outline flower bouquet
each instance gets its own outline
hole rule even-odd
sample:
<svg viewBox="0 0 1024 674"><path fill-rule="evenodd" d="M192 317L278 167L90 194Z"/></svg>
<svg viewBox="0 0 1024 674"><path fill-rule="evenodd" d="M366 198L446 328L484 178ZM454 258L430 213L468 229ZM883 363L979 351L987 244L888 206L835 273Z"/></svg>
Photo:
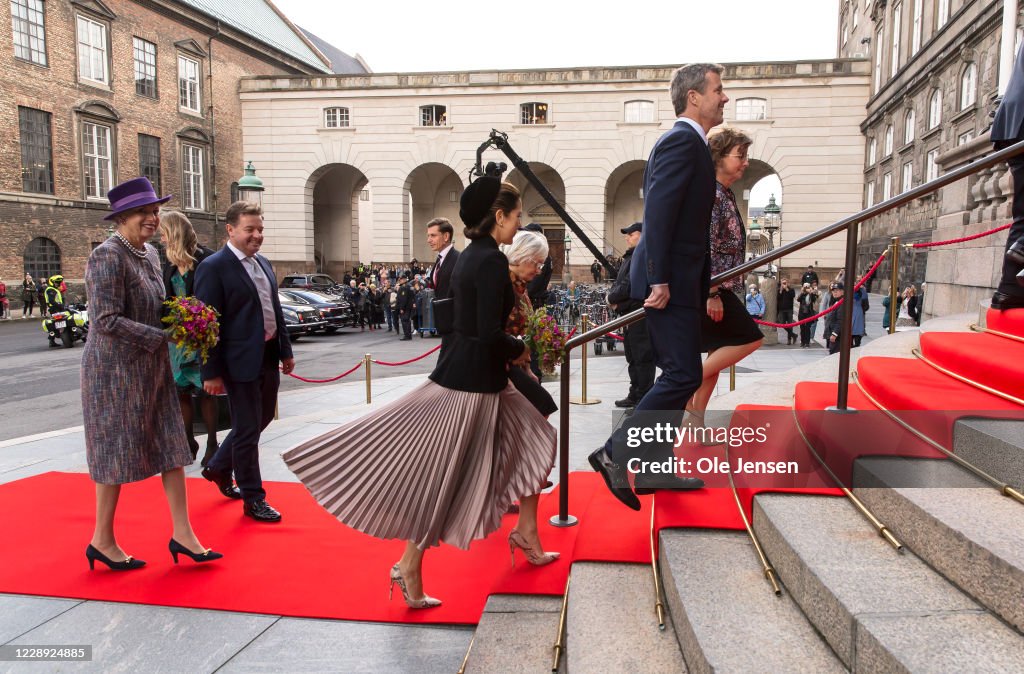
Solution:
<svg viewBox="0 0 1024 674"><path fill-rule="evenodd" d="M164 329L171 343L183 350L183 354L187 360L197 354L203 364L207 361L210 349L219 342L219 311L204 303L194 296L168 298L163 304L167 309L167 313L161 321L169 327Z"/></svg>
<svg viewBox="0 0 1024 674"><path fill-rule="evenodd" d="M545 374L552 375L556 366L560 365L564 357L564 348L567 340L558 325L554 317L547 315L546 309L542 307L537 309L527 317L524 334L524 340L530 349L537 352L540 370Z"/></svg>

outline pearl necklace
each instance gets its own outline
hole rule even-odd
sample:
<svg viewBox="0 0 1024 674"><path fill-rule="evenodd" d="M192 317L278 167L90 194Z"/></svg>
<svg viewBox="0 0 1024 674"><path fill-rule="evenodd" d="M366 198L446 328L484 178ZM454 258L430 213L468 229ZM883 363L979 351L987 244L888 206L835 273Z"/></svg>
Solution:
<svg viewBox="0 0 1024 674"><path fill-rule="evenodd" d="M135 247L119 232L115 230L114 235L132 254L141 259L147 258L148 253L144 248L141 250Z"/></svg>

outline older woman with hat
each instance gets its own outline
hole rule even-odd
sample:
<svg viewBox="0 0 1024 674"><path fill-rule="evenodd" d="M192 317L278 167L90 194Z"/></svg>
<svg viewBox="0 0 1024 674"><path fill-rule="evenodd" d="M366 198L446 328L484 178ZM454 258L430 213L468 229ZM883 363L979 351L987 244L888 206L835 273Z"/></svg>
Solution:
<svg viewBox="0 0 1024 674"><path fill-rule="evenodd" d="M452 274L453 327L429 380L395 402L283 453L285 462L322 506L347 525L379 538L408 540L403 556L390 570L391 587L397 583L409 608L431 608L442 603L425 594L422 573L424 550L443 541L463 549L497 529L507 508L520 498L520 517L508 540L510 550L521 549L534 566L556 561L558 554L542 552L536 521L538 495L554 463L556 433L539 412L509 382L508 369L529 363L529 352L522 341L506 333L506 323L515 301L509 265L498 245L512 243L523 207L517 189L492 177L480 177L463 192L460 211L469 244L460 255Z"/></svg>
<svg viewBox="0 0 1024 674"><path fill-rule="evenodd" d="M91 330L82 359L81 384L87 458L90 474L96 485L96 521L93 537L85 552L91 569L97 560L111 569L121 571L141 568L146 563L129 555L119 545L114 532L114 518L122 484L139 481L160 473L172 517L173 529L168 548L176 563L179 554L204 563L223 556L202 546L192 528L188 514L184 467L193 461L180 412L161 320L164 288L156 249L147 243L160 226L159 206L172 196L158 197L148 179L140 176L112 188L108 194L111 212L105 219L115 221L115 234L92 251L86 267L86 287L90 308Z"/></svg>

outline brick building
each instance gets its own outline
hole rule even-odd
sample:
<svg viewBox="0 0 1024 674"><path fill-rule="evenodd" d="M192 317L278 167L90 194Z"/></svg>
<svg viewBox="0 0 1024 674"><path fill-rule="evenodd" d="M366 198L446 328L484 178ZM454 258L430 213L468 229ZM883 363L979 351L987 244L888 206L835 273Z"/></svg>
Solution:
<svg viewBox="0 0 1024 674"><path fill-rule="evenodd" d="M7 120L0 138L0 275L10 286L12 299L21 297L14 287L28 270L34 277L60 272L73 284L83 281L85 262L92 248L108 236L106 192L112 185L139 175L149 176L160 192L176 195L168 205L186 211L204 243L213 244L243 168L241 111L237 92L241 77L257 75L307 75L333 72L330 59L268 1L183 0L10 0L0 16L0 66L6 74L0 92L0 115Z"/></svg>

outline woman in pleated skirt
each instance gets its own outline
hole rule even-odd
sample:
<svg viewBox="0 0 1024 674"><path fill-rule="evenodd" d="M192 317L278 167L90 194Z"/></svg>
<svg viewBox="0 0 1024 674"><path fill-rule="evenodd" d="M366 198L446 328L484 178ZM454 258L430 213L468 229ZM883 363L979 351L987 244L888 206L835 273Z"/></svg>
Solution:
<svg viewBox="0 0 1024 674"><path fill-rule="evenodd" d="M532 404L509 383L508 369L529 362L529 352L522 341L505 333L505 325L515 302L508 262L497 246L510 243L518 228L522 205L517 189L487 175L470 184L461 197L460 211L469 245L460 255L451 277L454 302L453 332L444 336L438 362L428 381L394 402L283 453L285 462L321 505L348 526L378 538L407 540L406 551L390 572L391 586L397 583L411 608L429 608L442 603L423 592L422 561L424 550L443 541L463 549L496 530L510 504L520 500L520 517L509 539L510 549L520 548L531 562L538 565L555 561L557 553L543 553L536 522L539 493L555 462L556 432Z"/></svg>

